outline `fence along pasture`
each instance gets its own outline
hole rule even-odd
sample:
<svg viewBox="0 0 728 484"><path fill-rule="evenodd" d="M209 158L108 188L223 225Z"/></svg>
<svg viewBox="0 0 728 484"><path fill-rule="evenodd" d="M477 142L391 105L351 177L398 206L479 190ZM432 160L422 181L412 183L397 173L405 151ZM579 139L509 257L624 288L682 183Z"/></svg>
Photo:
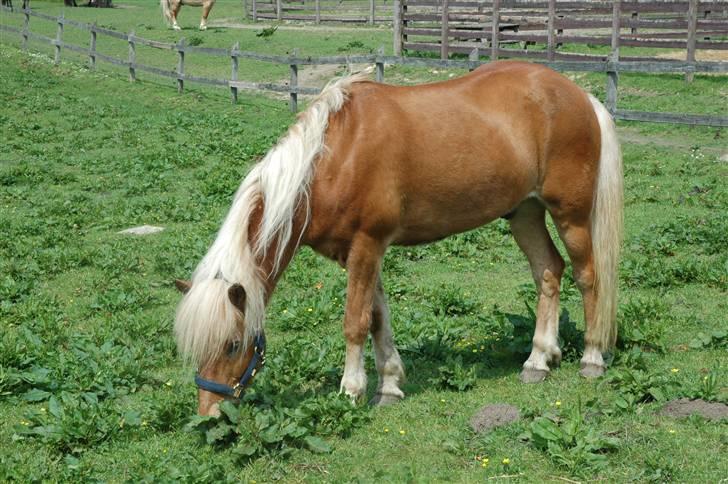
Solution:
<svg viewBox="0 0 728 484"><path fill-rule="evenodd" d="M323 22L363 23L371 25L378 23L392 23L391 2L388 0L252 0L245 3L244 8L246 16L256 22L260 20L291 21L305 21L319 24Z"/></svg>
<svg viewBox="0 0 728 484"><path fill-rule="evenodd" d="M703 49L728 50L728 1L721 0L707 1L555 1L494 0L490 1L450 0L401 0L402 5L394 11L396 28L395 51L426 52L439 52L444 60L450 53L469 54L475 47L485 54L489 47L491 59L502 57L553 60L610 59L614 54L590 54L565 52L559 48L565 45L611 46L613 31L618 30L620 46L665 49L683 49L687 51L686 61L695 61L695 51ZM651 60L655 57L632 55L621 60ZM614 18L614 7L619 4L619 16Z"/></svg>
<svg viewBox="0 0 728 484"><path fill-rule="evenodd" d="M269 91L288 94L290 109L295 112L298 108L298 95L317 95L321 89L298 85L299 66L332 64L337 65L376 64L376 80L383 83L386 64L418 67L474 69L487 61L481 60L481 52L476 48L470 51L467 59L440 59L394 56L385 56L382 48L376 54L360 55L305 57L295 52L290 56L282 56L240 51L237 43L228 49L191 46L181 39L175 44L138 37L133 31L126 34L97 26L68 19L63 16L54 17L23 8L24 21L22 29L0 24L0 30L20 35L22 48L28 48L27 38L54 46L57 54L54 60L60 62L61 48L88 56L90 69L96 67L98 60L128 69L130 82L136 82L140 71L176 80L178 91L182 93L186 82L225 87L230 90L232 102L236 102L239 89ZM599 72L607 74L607 107L616 119L717 126L728 126L728 117L721 116L631 111L617 109L617 80L619 72L648 73L728 73L728 62L669 61L663 60L626 61L618 56L619 37L612 36L613 56L606 60L556 60L539 62L558 71L581 72ZM289 66L290 84L251 82L238 79L240 58ZM228 58L232 64L230 79L206 78L185 73L185 53ZM137 62L136 49L139 45L161 50L174 51L177 56L177 69L170 71ZM128 57L123 59L100 53L96 48L98 34L128 43ZM67 25L89 33L89 48L74 45L63 40L63 27ZM30 17L57 23L56 39L34 33L30 29ZM492 48L491 55L496 59L505 49L499 49L497 41ZM491 33L496 39L500 32L498 21L491 24ZM395 1L394 10L405 11L402 4ZM619 12L620 1L613 4L613 12ZM502 2L495 0L496 11ZM0 7L5 11L13 12L5 7Z"/></svg>

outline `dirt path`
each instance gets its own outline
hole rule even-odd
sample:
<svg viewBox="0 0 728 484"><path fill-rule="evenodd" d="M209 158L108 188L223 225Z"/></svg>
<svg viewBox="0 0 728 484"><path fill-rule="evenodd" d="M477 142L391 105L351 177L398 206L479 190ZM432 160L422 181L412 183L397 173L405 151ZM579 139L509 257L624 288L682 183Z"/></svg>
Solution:
<svg viewBox="0 0 728 484"><path fill-rule="evenodd" d="M646 135L641 134L637 129L628 127L619 127L617 129L620 141L624 144L628 143L646 145L653 145L661 147L672 148L682 150L688 150L692 148L694 144L688 141L690 140L680 141L675 138L665 138L654 134ZM728 155L728 143L726 143L727 146L722 148L716 147L705 147L701 146L701 151L712 153L719 155L722 159ZM715 128L717 131L721 128Z"/></svg>
<svg viewBox="0 0 728 484"><path fill-rule="evenodd" d="M277 25L279 30L317 32L347 32L388 29L390 28L388 24L380 24L379 26L371 27L367 25L363 25L355 27L330 25L323 24L319 25L307 24L290 24L274 22L262 22L251 24L241 23L234 18L221 18L223 19L210 20L208 24L209 28L219 27L249 30L260 30Z"/></svg>

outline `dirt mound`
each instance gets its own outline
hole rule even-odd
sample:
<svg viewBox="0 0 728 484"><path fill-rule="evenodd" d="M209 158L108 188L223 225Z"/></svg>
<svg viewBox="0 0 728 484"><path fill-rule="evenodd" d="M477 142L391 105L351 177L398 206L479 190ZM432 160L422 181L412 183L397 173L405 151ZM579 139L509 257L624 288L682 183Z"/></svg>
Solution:
<svg viewBox="0 0 728 484"><path fill-rule="evenodd" d="M699 415L707 419L715 421L728 418L728 405L716 402L709 402L702 400L691 400L683 397L682 399L674 400L667 403L660 412L661 415L665 415L677 418L683 418L695 414Z"/></svg>
<svg viewBox="0 0 728 484"><path fill-rule="evenodd" d="M495 404L489 405L482 408L471 418L470 423L472 429L477 433L486 433L497 427L503 426L520 419L520 412L518 408L507 404Z"/></svg>

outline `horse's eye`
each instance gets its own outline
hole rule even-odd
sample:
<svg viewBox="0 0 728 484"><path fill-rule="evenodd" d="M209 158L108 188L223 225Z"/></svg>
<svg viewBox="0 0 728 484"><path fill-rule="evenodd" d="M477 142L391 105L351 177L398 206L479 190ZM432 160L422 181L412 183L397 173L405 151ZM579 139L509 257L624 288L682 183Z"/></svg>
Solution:
<svg viewBox="0 0 728 484"><path fill-rule="evenodd" d="M240 341L235 341L231 342L228 346L228 357L232 357L236 355L240 348Z"/></svg>

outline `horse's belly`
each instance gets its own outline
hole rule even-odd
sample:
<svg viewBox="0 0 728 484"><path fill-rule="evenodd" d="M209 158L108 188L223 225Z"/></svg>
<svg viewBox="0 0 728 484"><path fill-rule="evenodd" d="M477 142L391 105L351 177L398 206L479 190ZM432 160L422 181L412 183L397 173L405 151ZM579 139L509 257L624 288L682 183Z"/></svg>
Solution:
<svg viewBox="0 0 728 484"><path fill-rule="evenodd" d="M470 230L486 224L511 212L528 194L522 192L505 194L496 187L491 195L480 190L466 191L461 186L460 190L449 191L445 197L442 193L425 198L404 200L399 227L393 243L404 245L410 245L438 240L454 234Z"/></svg>

